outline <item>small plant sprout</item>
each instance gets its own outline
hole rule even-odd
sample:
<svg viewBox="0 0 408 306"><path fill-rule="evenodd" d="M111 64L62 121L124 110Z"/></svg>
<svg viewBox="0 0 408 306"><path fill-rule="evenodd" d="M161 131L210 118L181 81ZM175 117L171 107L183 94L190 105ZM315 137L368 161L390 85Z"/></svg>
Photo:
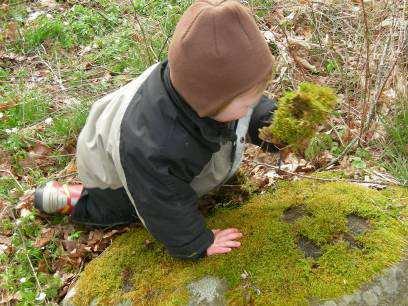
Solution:
<svg viewBox="0 0 408 306"><path fill-rule="evenodd" d="M72 240L76 240L79 239L80 235L81 236L82 231L73 231L73 232L69 234L68 239L72 241Z"/></svg>

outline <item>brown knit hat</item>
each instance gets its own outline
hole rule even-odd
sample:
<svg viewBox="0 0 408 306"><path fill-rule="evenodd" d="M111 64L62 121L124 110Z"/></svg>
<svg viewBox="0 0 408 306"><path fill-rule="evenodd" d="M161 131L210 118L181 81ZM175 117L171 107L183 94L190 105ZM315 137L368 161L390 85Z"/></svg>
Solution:
<svg viewBox="0 0 408 306"><path fill-rule="evenodd" d="M237 1L229 0L198 0L186 10L177 25L170 45L168 57L171 81L178 92L197 113L201 117L207 116L240 94L245 92L265 79L272 68L274 61L264 37L258 29L254 20L247 9Z"/></svg>

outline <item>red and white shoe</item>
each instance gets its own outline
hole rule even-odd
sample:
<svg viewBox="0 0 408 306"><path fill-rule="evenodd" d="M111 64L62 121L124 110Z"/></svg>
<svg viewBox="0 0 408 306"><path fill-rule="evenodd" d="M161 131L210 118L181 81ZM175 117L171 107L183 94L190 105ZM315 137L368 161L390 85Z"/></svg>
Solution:
<svg viewBox="0 0 408 306"><path fill-rule="evenodd" d="M61 185L61 184L55 181L49 181L44 187L40 187L35 190L34 202L36 208L43 212L51 214L51 213L70 214L78 201L81 195L83 188L82 184L71 185L65 184Z"/></svg>

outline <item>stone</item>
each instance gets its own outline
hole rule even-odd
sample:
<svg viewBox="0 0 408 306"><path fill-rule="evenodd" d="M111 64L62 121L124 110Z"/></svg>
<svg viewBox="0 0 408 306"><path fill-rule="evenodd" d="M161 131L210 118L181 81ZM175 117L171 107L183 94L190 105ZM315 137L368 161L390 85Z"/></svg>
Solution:
<svg viewBox="0 0 408 306"><path fill-rule="evenodd" d="M376 295L380 295L382 292L380 287L376 285L372 287L372 290Z"/></svg>
<svg viewBox="0 0 408 306"><path fill-rule="evenodd" d="M61 303L61 306L75 306L72 300L72 298L76 295L76 291L75 287L71 287L73 288L69 289L67 293Z"/></svg>
<svg viewBox="0 0 408 306"><path fill-rule="evenodd" d="M375 306L377 305L392 306L396 305L401 306L408 306L408 259L403 261L386 270L371 283L365 285L352 295L345 296L334 300L324 302L319 306L324 306L324 303L331 302L337 303L337 305L348 306L354 305L363 306Z"/></svg>
<svg viewBox="0 0 408 306"><path fill-rule="evenodd" d="M381 284L387 294L394 294L397 290L398 286L397 275L396 271L397 273L398 268L395 267L391 268L387 274L387 275L380 279Z"/></svg>
<svg viewBox="0 0 408 306"><path fill-rule="evenodd" d="M362 298L367 305L370 306L377 306L378 304L378 299L376 295L373 291L369 290L367 291L362 293Z"/></svg>
<svg viewBox="0 0 408 306"><path fill-rule="evenodd" d="M214 306L225 305L226 301L224 295L228 288L225 281L219 279L215 277L208 276L199 280L188 285L187 287L191 295L189 303L190 306L194 306L198 305L203 306Z"/></svg>

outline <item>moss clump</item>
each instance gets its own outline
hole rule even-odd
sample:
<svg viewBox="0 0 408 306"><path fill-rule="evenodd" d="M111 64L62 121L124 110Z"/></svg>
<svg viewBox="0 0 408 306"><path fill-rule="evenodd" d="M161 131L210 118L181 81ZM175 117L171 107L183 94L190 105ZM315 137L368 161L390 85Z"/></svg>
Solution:
<svg viewBox="0 0 408 306"><path fill-rule="evenodd" d="M301 151L307 146L308 142L315 132L317 127L325 121L333 110L336 102L336 96L331 88L305 82L300 84L297 91L286 92L278 101L278 109L275 111L272 123L270 126L260 129L260 138L271 143L291 146L294 150Z"/></svg>
<svg viewBox="0 0 408 306"><path fill-rule="evenodd" d="M244 234L241 247L226 255L209 257L198 261L182 261L169 257L161 244L157 242L142 228L136 229L117 238L109 249L86 267L77 284L77 293L74 299L75 305L88 305L96 296L101 304L112 305L123 300L132 300L135 305L184 305L188 303L189 294L185 286L207 275L217 276L226 280L230 289L227 294L228 304L242 304L249 294L257 305L304 305L311 298L331 298L350 293L364 283L373 279L380 271L401 259L407 246L408 228L408 190L395 188L378 191L352 184L335 182L331 183L322 183L306 181L282 182L275 191L253 197L240 208L219 209L208 220L210 228L238 227ZM348 238L352 233L347 223L349 215L367 220L368 230L362 234L353 236L352 244ZM320 249L320 258L306 257L297 244L302 236ZM287 210L300 205L305 214L288 223L283 216ZM241 276L244 271L248 272L245 280Z"/></svg>

